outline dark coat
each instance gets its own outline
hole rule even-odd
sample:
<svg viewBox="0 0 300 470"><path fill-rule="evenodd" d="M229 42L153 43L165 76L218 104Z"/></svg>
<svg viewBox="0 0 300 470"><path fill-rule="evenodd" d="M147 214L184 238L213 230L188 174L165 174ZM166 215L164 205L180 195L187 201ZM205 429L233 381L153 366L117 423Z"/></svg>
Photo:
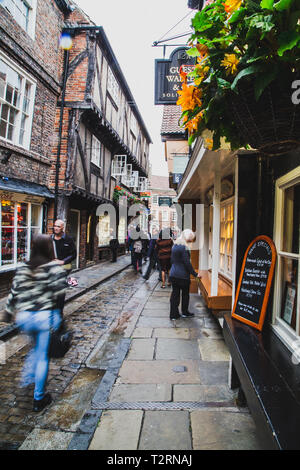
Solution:
<svg viewBox="0 0 300 470"><path fill-rule="evenodd" d="M188 249L183 245L174 245L172 249L171 260L171 264L172 264L170 272L170 277L189 280L191 274L197 278L197 273L194 269L190 261L190 254Z"/></svg>

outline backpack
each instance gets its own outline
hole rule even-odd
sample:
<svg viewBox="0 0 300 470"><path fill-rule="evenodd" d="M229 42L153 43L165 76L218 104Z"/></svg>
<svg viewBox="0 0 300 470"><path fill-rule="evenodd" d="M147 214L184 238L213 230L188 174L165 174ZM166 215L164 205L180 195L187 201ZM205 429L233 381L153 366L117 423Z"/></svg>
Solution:
<svg viewBox="0 0 300 470"><path fill-rule="evenodd" d="M133 248L135 253L141 253L142 251L142 244L141 240L138 240L134 242Z"/></svg>

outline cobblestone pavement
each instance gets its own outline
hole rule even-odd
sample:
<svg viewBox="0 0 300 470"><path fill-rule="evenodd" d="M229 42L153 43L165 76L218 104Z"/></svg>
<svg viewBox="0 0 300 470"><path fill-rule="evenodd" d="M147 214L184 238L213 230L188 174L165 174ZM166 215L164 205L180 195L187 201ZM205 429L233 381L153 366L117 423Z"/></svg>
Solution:
<svg viewBox="0 0 300 470"><path fill-rule="evenodd" d="M74 334L72 346L64 358L51 360L49 370L47 390L52 394L53 402L50 407L55 407L55 403L60 399L70 384L78 377L78 387L83 376L85 387L90 379L91 387L98 385L101 380L101 371L87 369L86 363L89 356L103 335L115 328L120 328L122 323L122 310L134 293L145 281L129 268L108 281L68 304L65 308L64 314L68 325ZM0 365L0 450L18 449L29 434L43 418L43 413L36 414L32 412L33 385L23 389L19 387L21 372L25 358L30 348L20 334L12 341L19 341L21 349ZM57 430L57 422L53 425ZM60 429L64 430L63 422ZM126 322L126 315L123 320ZM51 428L51 421L48 426ZM82 416L78 416L79 421Z"/></svg>

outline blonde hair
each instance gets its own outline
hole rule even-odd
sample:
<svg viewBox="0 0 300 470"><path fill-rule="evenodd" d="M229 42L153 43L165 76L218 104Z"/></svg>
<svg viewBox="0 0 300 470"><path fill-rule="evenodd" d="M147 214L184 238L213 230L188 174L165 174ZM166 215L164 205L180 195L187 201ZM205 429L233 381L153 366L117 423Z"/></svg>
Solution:
<svg viewBox="0 0 300 470"><path fill-rule="evenodd" d="M195 241L195 234L192 230L188 229L185 229L181 234L179 238L173 243L176 245L183 245L187 247L189 247L190 244Z"/></svg>

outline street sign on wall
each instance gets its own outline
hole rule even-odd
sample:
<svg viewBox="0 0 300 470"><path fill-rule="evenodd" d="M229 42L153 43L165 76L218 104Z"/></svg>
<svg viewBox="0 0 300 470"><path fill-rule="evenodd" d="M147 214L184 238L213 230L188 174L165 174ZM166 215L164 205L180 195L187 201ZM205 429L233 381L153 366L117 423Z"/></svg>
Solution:
<svg viewBox="0 0 300 470"><path fill-rule="evenodd" d="M178 48L172 52L169 59L155 59L155 105L175 105L179 97L177 93L181 88L181 81L179 72L181 67L184 72L189 73L194 69L195 63L195 59L187 55L186 52L188 48L182 47L184 48Z"/></svg>
<svg viewBox="0 0 300 470"><path fill-rule="evenodd" d="M159 206L166 205L170 207L171 206L173 202L173 198L164 196L160 197L158 199Z"/></svg>

